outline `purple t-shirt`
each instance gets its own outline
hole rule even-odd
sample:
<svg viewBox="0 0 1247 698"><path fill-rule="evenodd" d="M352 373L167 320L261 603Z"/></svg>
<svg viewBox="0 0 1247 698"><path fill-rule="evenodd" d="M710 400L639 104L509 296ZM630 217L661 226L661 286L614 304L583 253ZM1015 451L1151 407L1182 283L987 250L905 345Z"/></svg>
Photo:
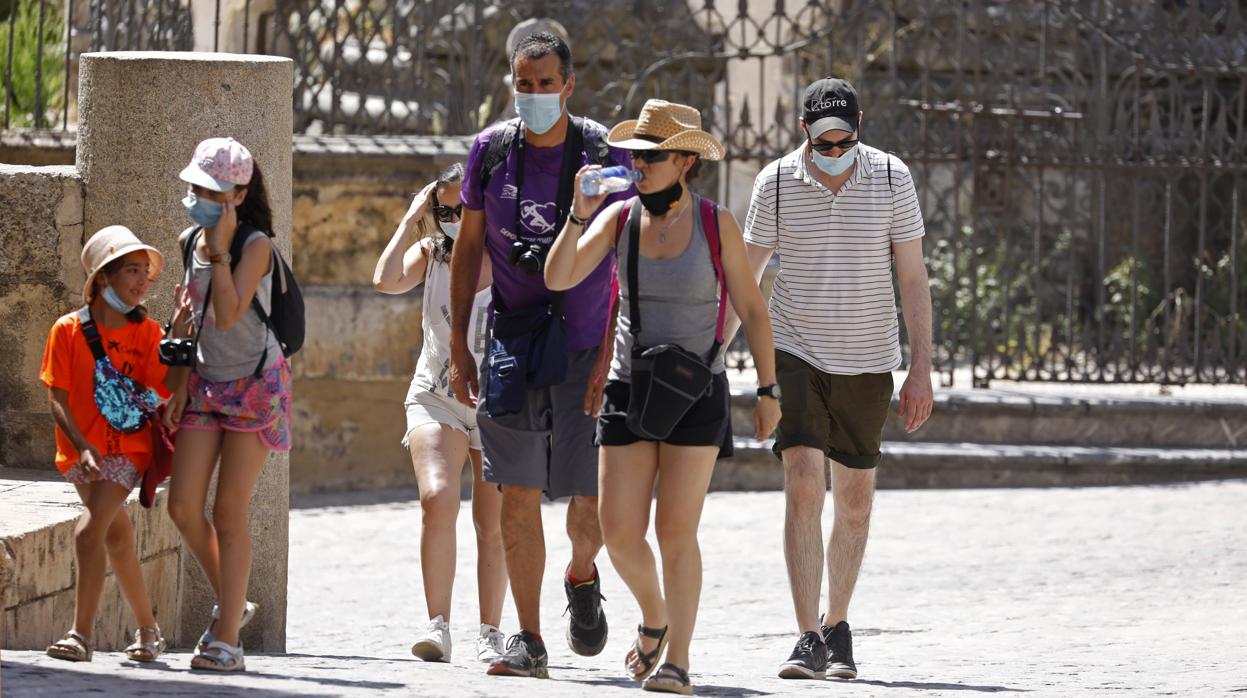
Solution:
<svg viewBox="0 0 1247 698"><path fill-rule="evenodd" d="M461 196L464 208L485 211L486 246L492 263L494 291L510 309L520 309L551 302L555 294L547 289L542 275L529 275L511 263L511 247L516 238L516 206L519 205L519 236L551 246L557 236L557 193L564 146L540 148L524 143L525 169L522 192L516 191L517 148L513 145L504 164L494 172L485 191L481 189L479 172L489 141L497 129L514 127L505 123L482 132L476 139L467 158ZM569 351L580 351L598 346L604 336L611 298L614 255L613 250L587 278L565 294L564 315ZM610 157L617 164L631 167L631 157L626 151L610 147ZM598 211L614 202L635 196L633 189L610 196Z"/></svg>

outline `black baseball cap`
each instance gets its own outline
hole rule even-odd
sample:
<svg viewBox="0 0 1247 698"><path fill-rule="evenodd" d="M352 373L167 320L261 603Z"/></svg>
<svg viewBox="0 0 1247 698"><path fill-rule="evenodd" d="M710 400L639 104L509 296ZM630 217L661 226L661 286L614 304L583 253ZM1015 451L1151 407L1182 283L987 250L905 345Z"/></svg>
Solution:
<svg viewBox="0 0 1247 698"><path fill-rule="evenodd" d="M811 83L806 89L803 96L803 117L811 135L816 137L830 130L856 131L858 127L859 105L856 91L850 83L842 79L827 77Z"/></svg>

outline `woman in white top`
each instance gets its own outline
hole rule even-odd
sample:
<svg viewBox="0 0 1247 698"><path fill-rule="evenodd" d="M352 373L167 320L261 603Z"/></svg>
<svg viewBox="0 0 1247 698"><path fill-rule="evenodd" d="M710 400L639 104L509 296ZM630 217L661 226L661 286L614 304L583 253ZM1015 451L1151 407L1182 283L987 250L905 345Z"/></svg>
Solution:
<svg viewBox="0 0 1247 698"><path fill-rule="evenodd" d="M421 563L429 621L426 632L412 647L412 654L426 661L451 661L449 618L456 557L456 520L459 509L461 471L466 458L470 458L473 470L473 517L477 535L480 632L477 642L477 660L490 662L503 652L503 635L498 629L507 582L500 530L500 494L496 487L487 486L482 479L481 443L474 410L455 400L448 379L450 332L450 260L461 217L460 191L464 173L463 165L455 163L416 196L377 263L373 280L376 290L390 294L406 293L423 283L423 348L405 403L407 426L403 444L410 452L420 493L422 516ZM482 274L473 310L471 339L474 357L479 365L486 345L491 276L487 265Z"/></svg>

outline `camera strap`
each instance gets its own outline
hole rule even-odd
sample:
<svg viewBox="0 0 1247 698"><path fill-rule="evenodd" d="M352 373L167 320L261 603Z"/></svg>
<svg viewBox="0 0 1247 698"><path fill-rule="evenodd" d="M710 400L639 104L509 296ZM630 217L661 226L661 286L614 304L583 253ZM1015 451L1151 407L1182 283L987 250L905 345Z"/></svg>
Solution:
<svg viewBox="0 0 1247 698"><path fill-rule="evenodd" d="M561 231L571 210L573 200L575 176L584 161L584 123L581 117L570 117L564 144L556 197L556 217L554 231L555 237ZM515 126L516 132L512 140L516 151L515 186L516 190L514 232L517 241L521 239L521 210L523 203L522 190L525 171L525 142L522 123L517 121ZM551 314L561 317L564 306L564 292L556 292L551 305ZM505 311L507 307L500 297L494 285L494 305Z"/></svg>

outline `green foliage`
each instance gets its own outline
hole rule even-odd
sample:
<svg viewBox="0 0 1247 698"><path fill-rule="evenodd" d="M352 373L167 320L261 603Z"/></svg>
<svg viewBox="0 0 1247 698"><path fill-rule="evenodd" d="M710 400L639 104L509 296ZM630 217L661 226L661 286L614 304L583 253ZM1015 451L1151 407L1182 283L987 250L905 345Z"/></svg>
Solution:
<svg viewBox="0 0 1247 698"><path fill-rule="evenodd" d="M40 27L40 3L36 0L16 2L17 9L13 21L11 84L6 81L10 104L10 127L46 127L64 107L63 97L65 48L64 37L64 23L59 2L48 0L43 5L43 23ZM10 17L14 0L5 9L3 21L0 25L0 59L7 67L10 51ZM36 104L37 87L41 88L40 105ZM42 45L42 65L38 65ZM36 120L36 110L41 112Z"/></svg>

